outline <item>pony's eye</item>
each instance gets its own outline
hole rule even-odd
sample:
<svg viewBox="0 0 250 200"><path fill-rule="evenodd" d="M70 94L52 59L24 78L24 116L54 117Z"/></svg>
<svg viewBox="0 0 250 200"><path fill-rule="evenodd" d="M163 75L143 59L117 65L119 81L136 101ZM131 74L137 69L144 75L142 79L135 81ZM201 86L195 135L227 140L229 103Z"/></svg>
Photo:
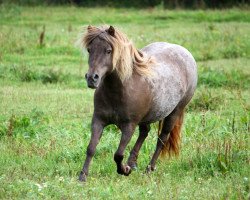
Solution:
<svg viewBox="0 0 250 200"><path fill-rule="evenodd" d="M90 48L87 48L88 53L90 53Z"/></svg>
<svg viewBox="0 0 250 200"><path fill-rule="evenodd" d="M110 54L112 51L113 50L107 49L106 52L108 54Z"/></svg>

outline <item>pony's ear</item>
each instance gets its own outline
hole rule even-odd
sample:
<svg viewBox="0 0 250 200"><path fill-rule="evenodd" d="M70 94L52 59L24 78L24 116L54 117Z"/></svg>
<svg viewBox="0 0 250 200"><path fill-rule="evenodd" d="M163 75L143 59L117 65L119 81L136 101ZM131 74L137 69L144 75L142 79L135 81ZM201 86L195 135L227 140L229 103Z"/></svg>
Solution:
<svg viewBox="0 0 250 200"><path fill-rule="evenodd" d="M92 28L93 30L93 26L89 25L88 25L87 29L88 33Z"/></svg>
<svg viewBox="0 0 250 200"><path fill-rule="evenodd" d="M110 35L114 37L115 33L115 30L113 26L112 27L111 25L107 31Z"/></svg>

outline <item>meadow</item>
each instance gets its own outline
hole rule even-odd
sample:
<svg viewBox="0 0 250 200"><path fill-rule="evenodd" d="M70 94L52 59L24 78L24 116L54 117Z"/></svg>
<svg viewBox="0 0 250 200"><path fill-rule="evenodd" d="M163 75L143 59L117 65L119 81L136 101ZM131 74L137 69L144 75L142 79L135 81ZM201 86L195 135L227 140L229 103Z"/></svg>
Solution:
<svg viewBox="0 0 250 200"><path fill-rule="evenodd" d="M250 199L250 151L249 147L250 113L250 56L250 13L248 8L220 10L165 10L161 8L147 9L79 8L71 6L59 7L22 7L14 5L0 5L0 199ZM140 152L137 169L128 177L118 175L113 157L120 140L119 130L113 125L106 128L90 168L90 173L86 183L80 183L77 179L85 157L85 153L90 137L90 125L93 108L93 90L87 88L84 76L87 70L87 53L74 45L83 26L89 25L111 24L125 32L139 49L153 41L163 41L180 44L188 49L194 56L198 65L199 83L194 97L187 109L182 135L181 153L179 157L163 158L158 161L157 170L149 175L144 174L145 169L156 146L157 134L157 124L153 125L151 131ZM138 134L137 129L126 151L126 159ZM44 39L39 39L44 30Z"/></svg>

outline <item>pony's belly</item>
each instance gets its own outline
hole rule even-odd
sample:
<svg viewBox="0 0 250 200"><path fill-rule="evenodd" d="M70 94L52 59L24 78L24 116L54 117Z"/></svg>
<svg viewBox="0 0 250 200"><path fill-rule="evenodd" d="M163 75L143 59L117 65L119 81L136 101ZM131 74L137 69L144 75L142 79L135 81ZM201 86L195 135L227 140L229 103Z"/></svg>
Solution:
<svg viewBox="0 0 250 200"><path fill-rule="evenodd" d="M163 119L167 117L174 110L181 100L184 94L183 90L177 86L174 90L172 87L167 87L166 88L167 84L160 84L162 85L158 85L157 89L153 90L153 94L154 94L152 103L151 108L150 108L148 113L145 118L145 121L151 122L155 122ZM170 85L172 84L168 84L168 86Z"/></svg>
<svg viewBox="0 0 250 200"><path fill-rule="evenodd" d="M177 105L177 102L175 105L169 104L167 104L159 106L160 105L153 106L145 117L146 118L143 118L142 122L147 123L151 123L162 120L168 116L174 109Z"/></svg>
<svg viewBox="0 0 250 200"><path fill-rule="evenodd" d="M152 112L148 115L141 121L144 123L152 123L162 120L166 117L172 112L170 111L168 112L162 112L154 113Z"/></svg>
<svg viewBox="0 0 250 200"><path fill-rule="evenodd" d="M182 99L185 93L185 89L183 86L182 82L179 77L175 77L171 75L167 76L163 76L169 73L158 74L158 79L156 79L151 82L152 87L152 95L153 97L151 107L148 113L144 119L144 121L153 122L161 120L168 116L176 107Z"/></svg>

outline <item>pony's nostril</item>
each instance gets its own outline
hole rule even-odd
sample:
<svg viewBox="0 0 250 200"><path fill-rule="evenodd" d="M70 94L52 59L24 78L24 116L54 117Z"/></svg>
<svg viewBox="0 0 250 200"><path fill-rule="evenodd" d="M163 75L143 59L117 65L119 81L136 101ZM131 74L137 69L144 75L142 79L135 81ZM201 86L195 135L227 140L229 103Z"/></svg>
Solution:
<svg viewBox="0 0 250 200"><path fill-rule="evenodd" d="M93 77L94 81L97 81L99 79L99 75L98 74L94 74Z"/></svg>

